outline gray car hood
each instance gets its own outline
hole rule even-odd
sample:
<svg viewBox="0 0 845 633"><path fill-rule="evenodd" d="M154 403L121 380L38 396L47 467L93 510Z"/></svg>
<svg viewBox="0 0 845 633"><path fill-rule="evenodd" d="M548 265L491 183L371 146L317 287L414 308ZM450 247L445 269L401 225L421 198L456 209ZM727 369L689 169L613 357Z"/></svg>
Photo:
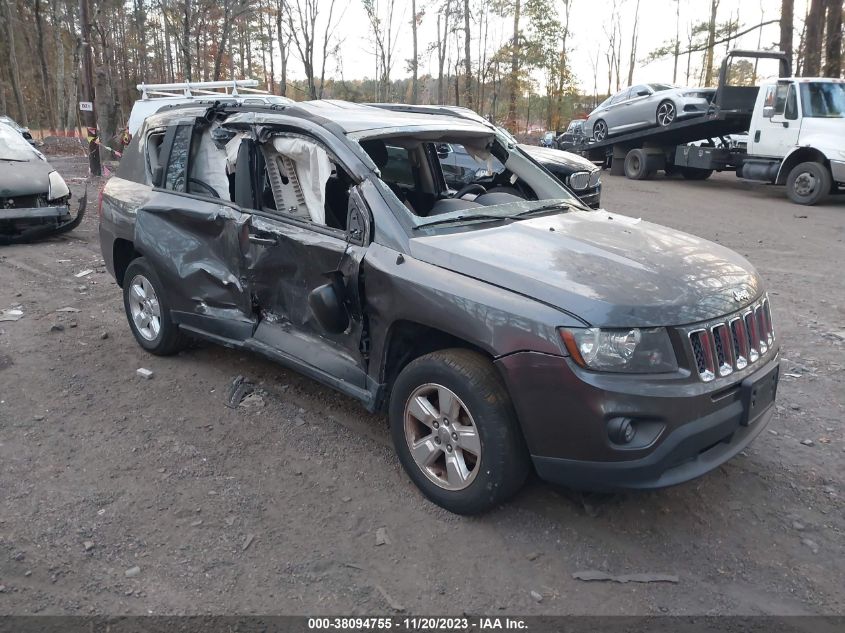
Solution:
<svg viewBox="0 0 845 633"><path fill-rule="evenodd" d="M734 293L744 291L754 300L762 291L761 280L750 263L733 251L697 237L636 219L604 212L572 211L556 215L540 217L487 228L476 227L455 233L418 237L410 240L410 255L421 260L533 298L576 316L592 325L606 327L642 327L683 325L706 320L736 311L751 300L738 301Z"/></svg>
<svg viewBox="0 0 845 633"><path fill-rule="evenodd" d="M48 174L54 169L46 162L36 158L30 161L14 161L0 160L0 197L12 197L29 195L46 194L48 190L49 179Z"/></svg>

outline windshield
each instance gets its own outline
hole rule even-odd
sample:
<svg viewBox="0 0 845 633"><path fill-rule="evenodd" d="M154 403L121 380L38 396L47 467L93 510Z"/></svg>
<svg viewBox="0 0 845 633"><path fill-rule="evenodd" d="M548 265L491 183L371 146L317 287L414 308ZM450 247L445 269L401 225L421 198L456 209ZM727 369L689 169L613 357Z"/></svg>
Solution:
<svg viewBox="0 0 845 633"><path fill-rule="evenodd" d="M31 161L39 157L38 155L20 133L5 123L0 123L0 160L19 161Z"/></svg>
<svg viewBox="0 0 845 633"><path fill-rule="evenodd" d="M823 118L840 118L845 117L845 83L821 82L800 83L803 111L804 117Z"/></svg>
<svg viewBox="0 0 845 633"><path fill-rule="evenodd" d="M366 138L359 141L361 147L378 167L379 183L383 196L396 211L408 229L448 226L458 224L470 225L544 212L563 212L570 206L582 208L581 203L563 184L516 146L511 136L488 128L470 132L466 130L436 132L429 130L420 133Z"/></svg>

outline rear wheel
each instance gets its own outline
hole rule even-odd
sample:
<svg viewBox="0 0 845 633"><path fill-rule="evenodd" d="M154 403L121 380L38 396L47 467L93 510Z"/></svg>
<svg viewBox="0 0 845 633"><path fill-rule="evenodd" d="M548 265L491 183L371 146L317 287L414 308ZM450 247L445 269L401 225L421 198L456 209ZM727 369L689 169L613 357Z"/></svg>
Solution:
<svg viewBox="0 0 845 633"><path fill-rule="evenodd" d="M608 126L604 120L598 119L600 120L596 121L593 127L593 138L597 141L602 141L607 138L608 134Z"/></svg>
<svg viewBox="0 0 845 633"><path fill-rule="evenodd" d="M626 155L624 163L624 170L627 178L635 180L641 180L648 179L654 176L655 172L650 166L650 161L649 157L643 149L632 149Z"/></svg>
<svg viewBox="0 0 845 633"><path fill-rule="evenodd" d="M706 180L713 174L713 170L703 169L688 167L683 167L680 172L684 178L688 180Z"/></svg>
<svg viewBox="0 0 845 633"><path fill-rule="evenodd" d="M657 124L661 127L666 127L672 124L676 118L676 107L672 101L667 100L660 103L656 112L656 116Z"/></svg>
<svg viewBox="0 0 845 633"><path fill-rule="evenodd" d="M832 177L826 166L818 162L810 161L796 165L788 174L786 183L788 197L795 203L806 205L815 205L824 200L831 191L832 183Z"/></svg>
<svg viewBox="0 0 845 633"><path fill-rule="evenodd" d="M185 347L187 338L171 319L170 310L163 292L163 287L157 275L144 257L133 260L128 266L124 277L123 290L124 306L131 329L138 343L146 350L157 355L172 355Z"/></svg>
<svg viewBox="0 0 845 633"><path fill-rule="evenodd" d="M411 479L430 500L448 510L460 514L476 514L491 509L511 496L521 488L529 472L529 460L508 393L497 371L488 359L473 351L462 349L450 349L427 354L409 363L397 377L392 390L389 411L392 438L401 463Z"/></svg>

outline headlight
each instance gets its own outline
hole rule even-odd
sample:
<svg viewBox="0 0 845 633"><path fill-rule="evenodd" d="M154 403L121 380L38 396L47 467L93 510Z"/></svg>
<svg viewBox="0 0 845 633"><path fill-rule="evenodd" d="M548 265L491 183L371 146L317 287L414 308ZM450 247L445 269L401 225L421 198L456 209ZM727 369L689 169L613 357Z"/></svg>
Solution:
<svg viewBox="0 0 845 633"><path fill-rule="evenodd" d="M63 198L69 195L70 192L68 187L61 175L56 171L49 172L48 200L52 201Z"/></svg>
<svg viewBox="0 0 845 633"><path fill-rule="evenodd" d="M567 328L560 330L561 336L570 355L577 364L585 368L601 371L637 373L656 373L677 371L678 366L666 328L638 329Z"/></svg>

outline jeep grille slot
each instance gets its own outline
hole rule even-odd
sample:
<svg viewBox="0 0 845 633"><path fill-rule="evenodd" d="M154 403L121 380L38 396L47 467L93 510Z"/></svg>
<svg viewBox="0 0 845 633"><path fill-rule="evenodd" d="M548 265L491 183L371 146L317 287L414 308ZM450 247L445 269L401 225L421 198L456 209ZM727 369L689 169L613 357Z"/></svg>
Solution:
<svg viewBox="0 0 845 633"><path fill-rule="evenodd" d="M774 348L775 337L768 298L764 297L741 311L709 323L703 324L687 330L693 362L701 380L708 382L718 377L727 376L756 362Z"/></svg>
<svg viewBox="0 0 845 633"><path fill-rule="evenodd" d="M714 379L716 369L714 360L713 345L710 334L707 330L697 330L690 333L689 337L692 348L697 370L700 378L706 382Z"/></svg>
<svg viewBox="0 0 845 633"><path fill-rule="evenodd" d="M733 372L733 364L732 345L727 325L722 322L712 328L711 331L714 343L716 365L719 376L725 376Z"/></svg>

